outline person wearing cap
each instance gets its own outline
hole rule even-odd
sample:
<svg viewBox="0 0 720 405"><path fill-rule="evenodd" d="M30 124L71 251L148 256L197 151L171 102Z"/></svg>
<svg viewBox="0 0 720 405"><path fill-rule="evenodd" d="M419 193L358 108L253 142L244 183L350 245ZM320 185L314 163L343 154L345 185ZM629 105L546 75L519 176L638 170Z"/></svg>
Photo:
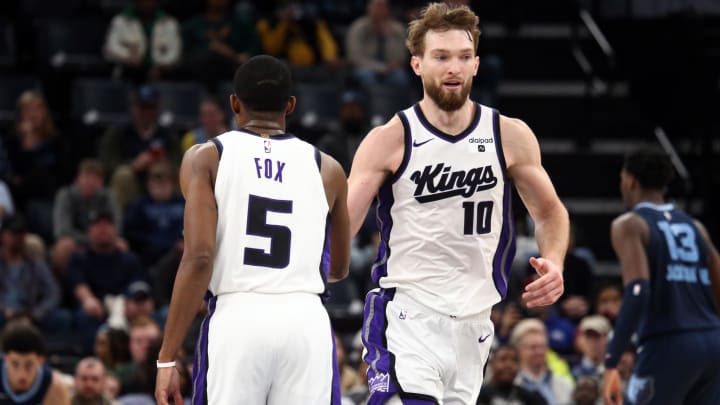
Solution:
<svg viewBox="0 0 720 405"><path fill-rule="evenodd" d="M152 164L163 161L167 161L175 167L180 163L180 144L176 134L159 125L159 92L154 86L147 84L138 87L129 95L131 122L119 128L111 128L107 130L100 141L98 155L111 175L111 188L115 199L122 212L126 207L127 203L139 197L142 193L141 185L145 183L147 171Z"/></svg>
<svg viewBox="0 0 720 405"><path fill-rule="evenodd" d="M548 404L559 405L570 405L572 390L572 382L552 371L548 363L548 341L547 330L542 321L534 318L528 318L519 322L511 333L510 344L518 349L520 369L515 381L519 385L526 389L539 392L545 399Z"/></svg>
<svg viewBox="0 0 720 405"><path fill-rule="evenodd" d="M53 211L53 223L55 243L52 249L52 266L56 272L63 274L68 261L71 254L87 244L87 228L92 214L99 211L109 211L113 213L115 223L119 223L121 214L108 188L104 187L105 171L101 161L94 159L84 159L79 165L75 180L72 184L61 188L56 195Z"/></svg>
<svg viewBox="0 0 720 405"><path fill-rule="evenodd" d="M180 172L182 190L186 200L183 256L177 274L158 362L156 398L160 405L168 405L169 396L180 404L179 377L175 361L184 338L205 294L208 301L208 314L198 342L193 373L194 401L199 403L286 404L339 404L340 395L332 327L321 297L326 290L326 282L344 278L348 274L350 241L346 201L346 179L340 163L309 144L286 132L286 115L293 111L296 101L291 94L290 69L285 63L271 56L261 55L250 59L236 71L230 102L239 130L225 133L187 151Z"/></svg>
<svg viewBox="0 0 720 405"><path fill-rule="evenodd" d="M60 296L60 290L52 274L47 265L41 258L31 257L26 250L25 237L27 226L25 220L17 215L6 218L0 231L0 310L0 328L11 320L19 318L31 319L47 333L64 333L70 330L71 316L67 311L59 308Z"/></svg>
<svg viewBox="0 0 720 405"><path fill-rule="evenodd" d="M126 210L124 227L125 231L125 236L134 252L138 255L145 266L150 266L175 247L182 236L183 226L184 199L176 191L176 170L166 162L158 162L149 167L146 185L148 193L131 203Z"/></svg>
<svg viewBox="0 0 720 405"><path fill-rule="evenodd" d="M602 380L604 369L603 363L605 358L607 341L608 336L611 330L610 322L606 318L601 315L591 315L583 318L578 328L577 346L582 354L582 357L579 364L575 365L572 370L573 376L576 380L583 376L588 376L597 379L599 383Z"/></svg>
<svg viewBox="0 0 720 405"><path fill-rule="evenodd" d="M179 63L182 52L182 39L180 33L180 26L175 18L159 7L159 0L134 0L120 13L113 17L108 29L103 51L105 58L121 67L121 72L123 76L139 81L143 81L147 79L158 79L163 71Z"/></svg>
<svg viewBox="0 0 720 405"><path fill-rule="evenodd" d="M100 325L104 322L107 316L107 310L105 306L106 298L123 295L131 283L136 280L146 280L147 276L139 260L133 253L119 249L117 245L117 232L114 222L114 216L111 212L101 211L93 214L87 231L88 243L87 249L74 253L71 257L67 267L68 284L76 299L78 306L75 316L78 333L86 350L91 351L95 333Z"/></svg>

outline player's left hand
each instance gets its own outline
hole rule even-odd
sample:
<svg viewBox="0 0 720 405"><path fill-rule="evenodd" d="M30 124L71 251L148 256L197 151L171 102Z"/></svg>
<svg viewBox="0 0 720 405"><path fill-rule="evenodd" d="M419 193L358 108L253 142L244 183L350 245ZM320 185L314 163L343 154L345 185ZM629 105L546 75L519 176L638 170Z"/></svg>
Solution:
<svg viewBox="0 0 720 405"><path fill-rule="evenodd" d="M617 369L606 369L604 373L603 384L603 397L605 405L622 405L623 401L620 376Z"/></svg>
<svg viewBox="0 0 720 405"><path fill-rule="evenodd" d="M547 259L531 257L529 262L540 276L539 278L526 286L525 291L522 295L523 300L529 308L550 305L556 302L558 298L562 295L564 290L562 270L559 265Z"/></svg>
<svg viewBox="0 0 720 405"><path fill-rule="evenodd" d="M157 372L155 396L158 405L169 405L168 399L172 398L174 404L183 404L183 399L180 390L180 384L179 386L180 376L178 370L174 367L170 367L168 368L158 368Z"/></svg>

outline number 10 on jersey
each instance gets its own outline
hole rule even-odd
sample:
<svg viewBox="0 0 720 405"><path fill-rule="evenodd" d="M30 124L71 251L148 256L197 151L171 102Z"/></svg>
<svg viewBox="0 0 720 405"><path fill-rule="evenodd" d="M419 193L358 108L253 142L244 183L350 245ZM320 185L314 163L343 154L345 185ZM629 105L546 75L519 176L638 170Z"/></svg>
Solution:
<svg viewBox="0 0 720 405"><path fill-rule="evenodd" d="M493 205L494 205L493 201L482 201L478 202L470 201L466 201L462 203L464 211L464 235L483 234L491 233L491 224Z"/></svg>

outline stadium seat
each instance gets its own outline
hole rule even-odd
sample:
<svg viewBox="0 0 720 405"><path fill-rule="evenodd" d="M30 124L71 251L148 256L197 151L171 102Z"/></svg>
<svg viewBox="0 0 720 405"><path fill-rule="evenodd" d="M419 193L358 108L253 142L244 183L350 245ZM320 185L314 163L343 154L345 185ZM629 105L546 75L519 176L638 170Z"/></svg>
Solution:
<svg viewBox="0 0 720 405"><path fill-rule="evenodd" d="M130 87L126 82L100 79L78 79L73 83L72 100L72 112L74 117L87 125L119 125L129 122L128 99Z"/></svg>
<svg viewBox="0 0 720 405"><path fill-rule="evenodd" d="M15 49L15 37L14 28L11 22L10 22L5 19L0 19L0 68L8 68L14 66L16 61Z"/></svg>
<svg viewBox="0 0 720 405"><path fill-rule="evenodd" d="M40 81L37 78L29 76L6 76L4 75L0 77L0 123L6 124L14 121L17 100L21 93L31 89L40 91L42 90Z"/></svg>
<svg viewBox="0 0 720 405"><path fill-rule="evenodd" d="M373 125L381 125L387 121L397 112L409 107L412 102L410 95L410 89L406 87L392 87L385 85L379 85L365 89L368 96L368 109L369 116Z"/></svg>
<svg viewBox="0 0 720 405"><path fill-rule="evenodd" d="M57 19L44 19L36 21L37 35L37 45L38 59L45 65L56 69L78 71L95 71L109 69L109 63L102 57L102 49L104 41L107 22L102 19L94 18L88 19L61 20Z"/></svg>
<svg viewBox="0 0 720 405"><path fill-rule="evenodd" d="M162 126L186 129L191 129L199 124L199 116L198 107L200 102L205 95L204 87L198 83L158 82L155 85L160 95L160 122Z"/></svg>
<svg viewBox="0 0 720 405"><path fill-rule="evenodd" d="M331 84L301 83L294 86L293 93L297 98L297 104L294 112L288 117L292 122L306 129L323 131L328 129L332 125L337 122L338 118L340 99L340 89L336 86Z"/></svg>

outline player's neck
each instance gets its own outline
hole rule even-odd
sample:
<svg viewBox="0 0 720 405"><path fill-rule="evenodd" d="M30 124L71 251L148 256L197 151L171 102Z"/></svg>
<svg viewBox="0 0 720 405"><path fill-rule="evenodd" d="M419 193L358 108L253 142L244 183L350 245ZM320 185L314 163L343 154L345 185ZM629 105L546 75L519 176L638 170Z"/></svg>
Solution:
<svg viewBox="0 0 720 405"><path fill-rule="evenodd" d="M656 191L645 191L640 193L637 200L636 205L640 203L649 203L657 205L662 205L666 203L665 199L662 192Z"/></svg>
<svg viewBox="0 0 720 405"><path fill-rule="evenodd" d="M468 99L459 110L450 111L446 111L442 109L430 98L426 96L419 103L423 113L429 122L435 127L448 134L455 135L459 134L466 130L471 123L475 112L475 104Z"/></svg>
<svg viewBox="0 0 720 405"><path fill-rule="evenodd" d="M270 135L268 136L283 134L285 133L285 127L284 122L282 123L276 121L260 119L249 119L240 127L252 132L264 135Z"/></svg>

